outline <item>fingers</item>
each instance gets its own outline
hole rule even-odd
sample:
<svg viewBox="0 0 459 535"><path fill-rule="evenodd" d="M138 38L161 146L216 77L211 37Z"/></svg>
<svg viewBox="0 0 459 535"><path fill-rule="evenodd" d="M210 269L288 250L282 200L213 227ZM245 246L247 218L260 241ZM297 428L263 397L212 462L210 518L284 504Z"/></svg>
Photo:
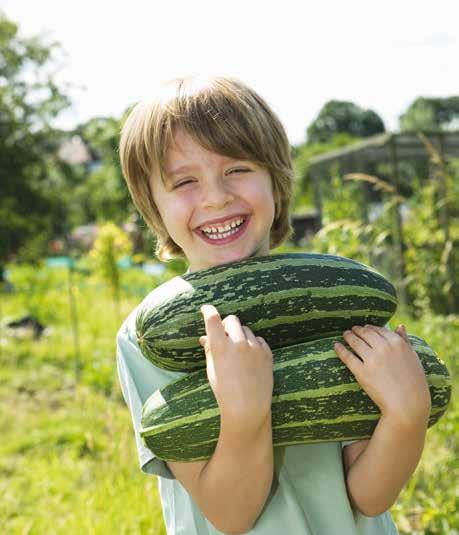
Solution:
<svg viewBox="0 0 459 535"><path fill-rule="evenodd" d="M238 342L243 343L247 343L255 347L262 346L266 348L269 347L266 341L261 337L256 336L249 327L241 325L239 318L236 316L231 315L226 317L223 321L227 333L232 342L237 344Z"/></svg>
<svg viewBox="0 0 459 535"><path fill-rule="evenodd" d="M253 344L257 344L259 343L253 332L252 333L251 329L246 326L243 326L242 328L244 332L246 340L250 343Z"/></svg>
<svg viewBox="0 0 459 535"><path fill-rule="evenodd" d="M226 336L225 332L220 315L217 310L213 305L203 305L200 310L203 316L206 331L207 341L212 342L212 344L223 344L225 340Z"/></svg>
<svg viewBox="0 0 459 535"><path fill-rule="evenodd" d="M380 344L384 340L379 332L375 330L370 328L370 326L364 326L366 327L358 326L353 326L351 333L356 336L360 338L369 346L373 348Z"/></svg>
<svg viewBox="0 0 459 535"><path fill-rule="evenodd" d="M363 365L362 361L342 344L337 342L333 345L338 356L341 360L353 374L354 376L358 376Z"/></svg>
<svg viewBox="0 0 459 535"><path fill-rule="evenodd" d="M378 334L364 329L360 327L355 327L350 331L345 331L343 334L344 339L349 346L358 356L364 360L371 357L371 352L373 347L377 347L377 339L374 337L381 339Z"/></svg>
<svg viewBox="0 0 459 535"><path fill-rule="evenodd" d="M251 343L257 343L253 334L248 328L242 326L238 317L232 314L228 315L222 321L220 314L213 305L207 304L201 306L201 312L203 315L205 326L206 336L201 336L199 342L203 347L206 343L214 345L224 344L229 337L234 344L247 342L250 336Z"/></svg>
<svg viewBox="0 0 459 535"><path fill-rule="evenodd" d="M386 355L399 354L401 348L405 343L410 344L404 325L399 325L394 332L386 328L373 325L366 325L363 327L359 326L355 326L350 330L344 332L343 336L350 349L364 362L376 356L386 354Z"/></svg>
<svg viewBox="0 0 459 535"><path fill-rule="evenodd" d="M240 321L238 317L234 315L230 315L225 317L222 323L224 327L225 332L234 344L243 343L247 341L245 329L241 325Z"/></svg>
<svg viewBox="0 0 459 535"><path fill-rule="evenodd" d="M255 336L255 335L251 330L251 329L245 326L242 327L245 333L246 338L250 346L251 345L252 345L256 347L262 347L267 350L272 351L271 350L268 344L265 340L265 339L259 336Z"/></svg>
<svg viewBox="0 0 459 535"><path fill-rule="evenodd" d="M387 328L374 325L366 325L365 327L366 329L370 329L377 333L384 339L389 343L393 343L398 340L398 335Z"/></svg>
<svg viewBox="0 0 459 535"><path fill-rule="evenodd" d="M237 345L247 343L252 346L257 347L262 347L270 350L269 346L265 340L261 337L256 336L249 327L241 325L239 318L231 313L222 320L216 308L212 305L202 305L201 310L205 323L206 335L199 337L199 343L207 352L211 346L219 345L223 346L228 340Z"/></svg>

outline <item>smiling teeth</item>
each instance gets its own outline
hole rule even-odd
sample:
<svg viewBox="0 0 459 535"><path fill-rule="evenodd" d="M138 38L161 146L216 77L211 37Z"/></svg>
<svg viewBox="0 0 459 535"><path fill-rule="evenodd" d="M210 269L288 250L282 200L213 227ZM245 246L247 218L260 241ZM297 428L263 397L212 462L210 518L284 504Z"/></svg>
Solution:
<svg viewBox="0 0 459 535"><path fill-rule="evenodd" d="M202 227L202 231L208 234L214 233L214 234L218 233L221 234L230 231L236 227L240 226L244 221L244 218L234 220L230 225L229 223L223 226L213 227L208 226L206 227Z"/></svg>
<svg viewBox="0 0 459 535"><path fill-rule="evenodd" d="M222 227L203 227L202 230L207 236L209 238L213 240L223 239L237 232L237 228L245 221L244 217L239 219L235 220L230 224L227 224Z"/></svg>

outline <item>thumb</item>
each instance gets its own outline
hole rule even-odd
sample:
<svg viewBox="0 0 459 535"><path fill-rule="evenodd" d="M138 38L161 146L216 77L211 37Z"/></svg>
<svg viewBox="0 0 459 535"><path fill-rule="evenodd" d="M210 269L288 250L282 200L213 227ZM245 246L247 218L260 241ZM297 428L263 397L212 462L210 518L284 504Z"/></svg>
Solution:
<svg viewBox="0 0 459 535"><path fill-rule="evenodd" d="M207 336L204 336L204 335L199 338L199 344L204 347L205 347L205 346L207 342Z"/></svg>
<svg viewBox="0 0 459 535"><path fill-rule="evenodd" d="M396 330L397 334L398 334L408 343L410 343L408 337L406 329L404 325L402 324L398 326Z"/></svg>

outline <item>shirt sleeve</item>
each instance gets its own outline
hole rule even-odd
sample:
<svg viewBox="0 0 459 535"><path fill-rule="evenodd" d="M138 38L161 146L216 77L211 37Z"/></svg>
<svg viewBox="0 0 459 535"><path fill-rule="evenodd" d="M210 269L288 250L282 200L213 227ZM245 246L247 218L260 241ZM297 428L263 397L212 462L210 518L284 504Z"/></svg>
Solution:
<svg viewBox="0 0 459 535"><path fill-rule="evenodd" d="M142 407L151 394L184 374L160 369L144 357L138 345L135 333L135 309L121 326L116 339L116 353L118 377L123 396L131 415L135 437L140 468L145 473L152 474L170 479L175 479L173 474L169 469L165 461L158 459L154 453L145 445L139 432L141 420Z"/></svg>

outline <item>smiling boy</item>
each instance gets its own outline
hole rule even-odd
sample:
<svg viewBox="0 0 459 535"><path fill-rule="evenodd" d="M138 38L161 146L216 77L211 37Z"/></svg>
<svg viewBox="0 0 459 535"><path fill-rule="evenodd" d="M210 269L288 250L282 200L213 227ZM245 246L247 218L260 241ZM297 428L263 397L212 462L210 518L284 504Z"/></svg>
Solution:
<svg viewBox="0 0 459 535"><path fill-rule="evenodd" d="M381 410L382 416L371 439L350 444L335 442L272 448L271 413L273 378L273 356L268 344L233 316L222 318L211 303L202 308L206 334L199 339L206 352L207 376L220 408L220 434L215 452L208 461L174 463L161 461L141 441L139 433L142 405L155 390L184 375L156 368L140 353L135 330L136 307L124 322L117 336L117 362L122 391L132 416L140 464L143 472L157 475L167 535L202 535L246 532L263 535L378 535L398 533L388 511L417 465L422 452L430 407L430 397L423 369L401 326L394 331L372 326L357 326L343 334L351 350L336 345L335 352ZM136 105L123 127L120 150L123 172L135 204L157 238L156 255L162 260L184 256L191 272L257 255L266 255L292 233L289 210L294 185L290 147L284 128L265 101L249 87L234 79L215 77L204 81L194 77L172 80L154 100ZM161 285L147 296L151 307Z"/></svg>

